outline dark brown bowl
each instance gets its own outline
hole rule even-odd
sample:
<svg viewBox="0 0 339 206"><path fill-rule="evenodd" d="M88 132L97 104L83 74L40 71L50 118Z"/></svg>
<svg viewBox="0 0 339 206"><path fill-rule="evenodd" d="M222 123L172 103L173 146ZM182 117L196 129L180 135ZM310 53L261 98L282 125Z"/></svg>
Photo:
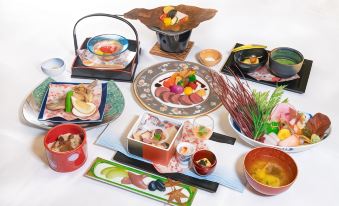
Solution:
<svg viewBox="0 0 339 206"><path fill-rule="evenodd" d="M193 154L192 159L192 163L191 163L194 170L198 175L205 176L211 174L214 170L216 166L217 162L217 161L216 157L214 153L208 150L200 150ZM210 161L211 165L212 166L208 167L202 166L197 163L198 159L199 160L204 158L206 158Z"/></svg>
<svg viewBox="0 0 339 206"><path fill-rule="evenodd" d="M249 73L247 72L252 72L259 68L263 66L267 63L268 59L268 53L265 49L261 49L255 48L257 49L248 49L239 51L234 54L234 60L237 66L244 72ZM260 57L259 59L259 63L257 64L247 64L243 62L243 60L250 57L251 56L255 56Z"/></svg>
<svg viewBox="0 0 339 206"><path fill-rule="evenodd" d="M282 78L286 78L291 77L298 73L303 65L304 59L303 55L298 51L294 49L286 47L280 47L275 49L274 49L270 52L269 59L269 68L272 73L277 76Z"/></svg>

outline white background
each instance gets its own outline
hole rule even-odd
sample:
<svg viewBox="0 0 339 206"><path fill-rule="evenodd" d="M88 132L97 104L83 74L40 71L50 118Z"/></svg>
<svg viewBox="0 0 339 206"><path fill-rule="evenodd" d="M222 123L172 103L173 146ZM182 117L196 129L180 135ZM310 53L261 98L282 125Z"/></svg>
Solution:
<svg viewBox="0 0 339 206"><path fill-rule="evenodd" d="M0 205L127 205L150 206L163 204L138 195L82 177L96 156L111 159L114 152L93 144L103 128L88 131L88 160L82 168L74 172L62 174L54 172L47 164L42 142L45 130L34 128L26 124L21 118L21 107L26 96L47 76L40 71L40 64L48 58L57 57L63 58L69 71L74 55L72 31L75 21L85 15L99 12L115 14L121 14L137 7L151 8L168 4L176 5L181 3L217 9L218 13L212 20L202 23L192 34L191 39L196 44L186 60L196 62L195 54L202 49L215 48L223 53L223 61L214 68L219 71L229 52L236 42L265 44L270 49L280 46L287 46L295 48L302 52L306 58L314 61L305 95L285 91L285 96L299 109L310 113L321 112L327 114L332 120L332 134L325 143L309 151L292 155L299 167L299 174L296 182L286 193L272 197L265 197L257 194L247 187L243 194L221 186L215 194L199 191L192 205L320 205L336 205L338 201L339 181L339 139L337 129L339 118L338 100L339 96L339 73L338 62L339 30L339 2L335 0L260 0L254 1L248 0L170 1L124 0L91 1L87 0L77 1L60 1L40 0L22 1L14 0L8 1L0 0L0 115ZM142 50L138 71L167 59L153 56L148 53L156 40L156 34L137 21L132 21L139 32ZM126 107L124 113L112 126L118 130L127 131L133 116L142 112L143 108L136 102L131 92L131 83L117 83L125 95ZM109 20L89 21L79 26L79 39L101 33L121 33L129 37L122 25L112 26ZM234 135L227 122L227 111L221 108L210 115L215 119L216 132ZM238 148L241 153L249 151L250 147L239 141ZM251 87L261 90L272 90L271 87L250 83ZM67 81L69 73L65 72L63 79Z"/></svg>

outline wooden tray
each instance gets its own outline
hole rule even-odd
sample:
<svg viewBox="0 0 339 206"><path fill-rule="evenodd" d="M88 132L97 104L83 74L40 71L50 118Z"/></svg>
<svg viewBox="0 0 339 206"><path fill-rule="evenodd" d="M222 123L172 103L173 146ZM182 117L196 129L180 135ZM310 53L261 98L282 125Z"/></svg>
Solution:
<svg viewBox="0 0 339 206"><path fill-rule="evenodd" d="M274 87L282 85L286 85L285 89L296 93L305 93L309 77L310 74L313 61L311 60L305 59L301 69L298 74L299 74L300 78L299 79L291 80L291 81L276 83L278 82L259 81L251 77L245 73L241 73L235 66L235 63L233 58L234 54L234 52L232 52L229 56L221 71L222 72L228 75L230 75L229 70L228 72L227 67L231 68L240 78L244 79L258 83ZM243 45L244 44L237 43L234 48L236 48Z"/></svg>
<svg viewBox="0 0 339 206"><path fill-rule="evenodd" d="M181 53L172 53L166 52L160 49L159 43L158 42L154 45L150 51L150 54L167 58L183 61L185 60L191 50L193 46L194 42L190 41L189 40L187 47L185 51Z"/></svg>

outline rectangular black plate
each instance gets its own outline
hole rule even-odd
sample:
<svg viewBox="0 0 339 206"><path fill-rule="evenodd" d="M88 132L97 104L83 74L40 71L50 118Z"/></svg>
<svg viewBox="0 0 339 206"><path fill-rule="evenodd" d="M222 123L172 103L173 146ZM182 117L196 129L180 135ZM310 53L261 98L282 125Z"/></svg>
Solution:
<svg viewBox="0 0 339 206"><path fill-rule="evenodd" d="M123 163L127 165L132 166L145 171L170 178L174 180L179 181L186 184L191 185L209 192L216 192L218 188L219 184L215 182L207 180L204 180L196 178L179 173L160 173L154 168L152 164L131 158L118 151L117 151L113 159L116 161ZM214 132L210 140L222 143L234 145L236 139L222 134L216 133Z"/></svg>
<svg viewBox="0 0 339 206"><path fill-rule="evenodd" d="M229 56L221 71L222 72L228 75L231 75L227 69L227 67L231 68L240 78L244 79L258 83L274 87L284 85L286 85L286 90L298 93L305 93L313 61L305 59L303 63L302 67L298 74L299 74L300 78L290 81L278 83L275 82L259 81L251 77L245 73L242 74L235 66L235 63L233 58L234 54L234 52L232 52ZM233 48L236 48L243 45L244 44L236 43L235 47Z"/></svg>
<svg viewBox="0 0 339 206"><path fill-rule="evenodd" d="M126 68L119 70L98 70L92 67L88 67L82 64L82 60L77 55L72 66L72 73L71 77L74 78L100 79L107 80L112 80L124 82L133 82L134 77L138 61L139 52L136 52L136 54L134 64L132 63L133 61L129 64L128 64ZM129 44L127 49L131 51L136 51L137 47L137 42L134 40L128 40ZM91 38L86 38L81 47L81 50L85 48L87 44L87 41Z"/></svg>
<svg viewBox="0 0 339 206"><path fill-rule="evenodd" d="M236 138L225 135L219 133L213 132L213 133L209 140L216 141L214 142L224 143L228 144L233 145L235 144Z"/></svg>

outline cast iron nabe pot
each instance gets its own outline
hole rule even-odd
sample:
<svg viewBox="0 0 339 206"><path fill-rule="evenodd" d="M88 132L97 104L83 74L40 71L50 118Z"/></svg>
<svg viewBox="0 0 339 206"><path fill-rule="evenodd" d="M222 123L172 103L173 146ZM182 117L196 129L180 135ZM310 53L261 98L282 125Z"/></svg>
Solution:
<svg viewBox="0 0 339 206"><path fill-rule="evenodd" d="M187 47L192 30L190 30L183 32L171 32L161 31L157 30L156 33L157 37L160 47L161 50L172 53L180 53L184 51Z"/></svg>

